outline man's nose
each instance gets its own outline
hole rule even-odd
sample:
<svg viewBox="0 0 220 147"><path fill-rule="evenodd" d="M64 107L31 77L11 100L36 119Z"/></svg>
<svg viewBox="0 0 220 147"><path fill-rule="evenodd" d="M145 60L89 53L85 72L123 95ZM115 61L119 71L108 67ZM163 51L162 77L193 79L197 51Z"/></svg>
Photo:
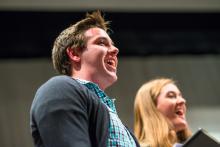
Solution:
<svg viewBox="0 0 220 147"><path fill-rule="evenodd" d="M111 46L108 51L110 53L116 55L119 53L119 49L117 47L113 46Z"/></svg>

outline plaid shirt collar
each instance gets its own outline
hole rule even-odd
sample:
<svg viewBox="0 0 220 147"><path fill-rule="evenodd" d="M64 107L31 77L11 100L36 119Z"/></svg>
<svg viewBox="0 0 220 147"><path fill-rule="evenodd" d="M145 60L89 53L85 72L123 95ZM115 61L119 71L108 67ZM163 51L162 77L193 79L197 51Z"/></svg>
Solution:
<svg viewBox="0 0 220 147"><path fill-rule="evenodd" d="M109 108L115 113L117 113L116 108L114 103L115 99L112 99L105 94L104 91L101 90L98 85L92 82L85 80L80 79L76 79L78 82L86 86L87 88L96 93L96 94L101 100L104 104L108 106L108 108Z"/></svg>

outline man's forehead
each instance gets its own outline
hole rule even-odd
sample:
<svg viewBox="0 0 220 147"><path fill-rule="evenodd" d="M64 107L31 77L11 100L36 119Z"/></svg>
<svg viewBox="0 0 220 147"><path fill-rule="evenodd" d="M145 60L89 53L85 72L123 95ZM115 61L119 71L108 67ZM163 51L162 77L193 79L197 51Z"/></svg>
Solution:
<svg viewBox="0 0 220 147"><path fill-rule="evenodd" d="M101 36L99 35L104 36L108 36L107 32L104 30L100 28L92 28L88 29L86 32L85 30L85 35L88 37L98 36L96 35Z"/></svg>
<svg viewBox="0 0 220 147"><path fill-rule="evenodd" d="M93 39L97 38L98 40L98 38L103 39L105 39L111 42L112 42L111 38L109 36L106 31L100 28L92 28L88 29L85 33L85 37L89 38L87 39L95 38Z"/></svg>

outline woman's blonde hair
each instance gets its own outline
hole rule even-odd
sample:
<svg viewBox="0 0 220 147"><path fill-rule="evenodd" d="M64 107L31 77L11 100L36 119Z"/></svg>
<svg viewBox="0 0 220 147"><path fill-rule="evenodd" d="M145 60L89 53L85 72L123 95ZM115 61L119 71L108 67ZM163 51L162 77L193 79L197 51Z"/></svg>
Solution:
<svg viewBox="0 0 220 147"><path fill-rule="evenodd" d="M171 79L167 78L159 78L150 81L141 86L136 95L134 106L134 132L136 136L140 143L140 144L144 144L149 146L152 147L172 147L175 142L182 142L186 140L191 134L191 132L188 128L184 130L177 133L174 130L172 123L163 114L159 112L156 106L157 104L157 98L159 95L163 87L168 84L171 83L175 84L175 81Z"/></svg>

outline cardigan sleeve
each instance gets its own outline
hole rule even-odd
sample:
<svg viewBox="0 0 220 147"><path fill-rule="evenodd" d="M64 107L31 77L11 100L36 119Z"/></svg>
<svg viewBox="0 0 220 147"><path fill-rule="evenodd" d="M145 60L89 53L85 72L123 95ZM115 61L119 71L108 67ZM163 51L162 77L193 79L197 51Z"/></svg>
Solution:
<svg viewBox="0 0 220 147"><path fill-rule="evenodd" d="M61 79L53 79L45 85L40 88L37 93L35 99L33 103L32 112L32 125L33 129L32 133L36 146L41 144L45 147L90 147L91 145L90 138L88 130L89 129L87 109L87 104L86 95L80 92L79 88L71 83Z"/></svg>

